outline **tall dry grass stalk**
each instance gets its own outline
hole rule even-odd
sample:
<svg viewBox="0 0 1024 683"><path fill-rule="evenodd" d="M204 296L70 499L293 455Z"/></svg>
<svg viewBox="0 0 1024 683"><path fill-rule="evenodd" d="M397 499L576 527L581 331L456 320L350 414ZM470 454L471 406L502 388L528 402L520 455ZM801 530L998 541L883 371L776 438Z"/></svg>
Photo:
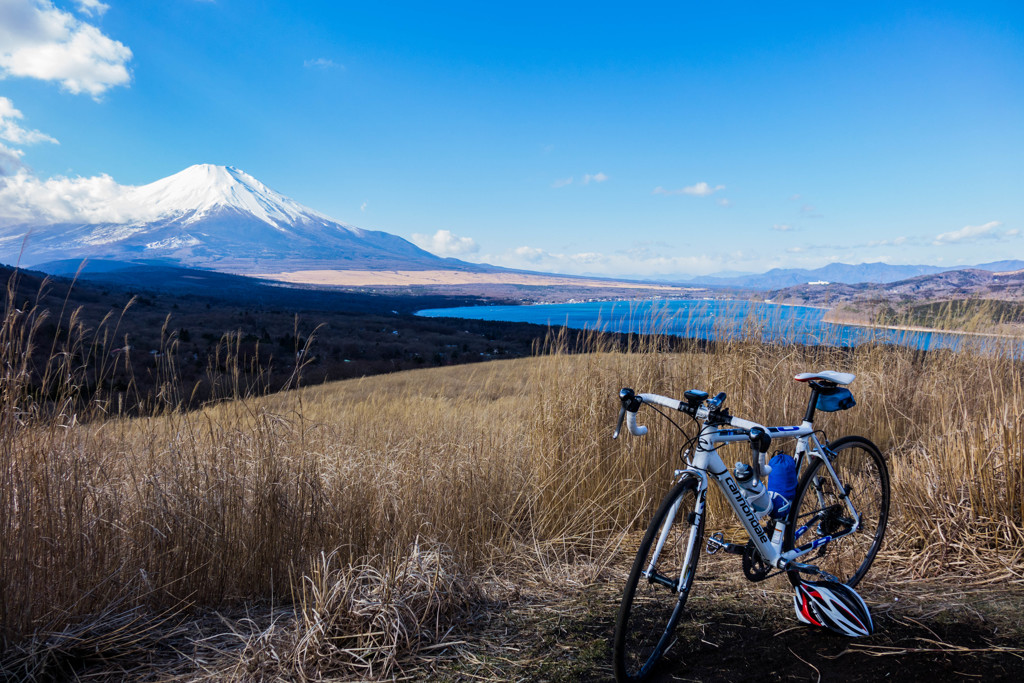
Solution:
<svg viewBox="0 0 1024 683"><path fill-rule="evenodd" d="M29 358L38 319L9 303L0 332L4 364L0 381L0 632L8 645L84 627L115 605L152 610L211 608L249 600L294 601L296 617L289 633L253 636L291 659L281 674L316 679L320 660L370 676L392 672L394 653L423 646L478 597L473 579L510 567L542 575L549 566L573 562L597 569L628 554L623 534L642 527L670 482L684 439L652 412L642 418L654 427L645 439L610 440L620 386L679 396L687 387L728 392L732 412L775 425L800 421L807 390L790 379L798 371L830 368L856 373L857 408L821 420L829 437L855 432L873 438L886 452L893 477L893 508L883 561L872 580L884 581L886 570L922 575L950 572L1020 583L1024 566L1024 470L1021 448L1022 362L990 350L924 352L876 344L850 349L765 343L755 323L741 336L718 344L633 336L626 345L598 333L553 333L538 358L426 370L349 381L259 397L228 381L234 399L191 412L168 410L156 417L128 418L106 404L108 418L82 420L74 400L77 378L88 376L88 331L80 328L49 357L51 385L36 386ZM169 405L185 390L173 384L173 363L168 359L166 393Z"/></svg>

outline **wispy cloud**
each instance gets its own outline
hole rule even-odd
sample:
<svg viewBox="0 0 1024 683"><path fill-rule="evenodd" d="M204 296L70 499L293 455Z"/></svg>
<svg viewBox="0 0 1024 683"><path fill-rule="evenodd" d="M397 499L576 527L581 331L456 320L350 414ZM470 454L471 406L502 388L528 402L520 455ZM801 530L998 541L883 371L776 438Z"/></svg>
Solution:
<svg viewBox="0 0 1024 683"><path fill-rule="evenodd" d="M636 245L632 248L610 253L595 251L552 251L528 245L524 245L500 254L484 254L479 260L508 267L532 269L571 274L586 274L610 276L619 276L630 273L650 277L662 275L674 275L708 273L722 268L728 257L714 257L706 255L675 256L663 249L652 249L644 245Z"/></svg>
<svg viewBox="0 0 1024 683"><path fill-rule="evenodd" d="M15 76L58 82L66 90L74 94L86 93L97 99L112 87L129 84L130 78L127 64L133 55L127 46L106 36L97 28L56 7L48 0L6 0L0 3L0 77ZM100 12L104 3L85 0L78 2L79 9Z"/></svg>
<svg viewBox="0 0 1024 683"><path fill-rule="evenodd" d="M609 176L601 171L593 174L589 173L582 175L579 182L580 185L588 185L592 183L602 183L608 180ZM575 175L563 178L559 178L552 182L551 187L556 189L566 187L575 183Z"/></svg>
<svg viewBox="0 0 1024 683"><path fill-rule="evenodd" d="M903 235L895 238L870 241L863 245L863 246L871 248L878 247L898 247L907 244L911 239Z"/></svg>
<svg viewBox="0 0 1024 683"><path fill-rule="evenodd" d="M99 0L74 0L79 12L91 15L100 16L106 12L109 8L109 5Z"/></svg>
<svg viewBox="0 0 1024 683"><path fill-rule="evenodd" d="M330 59L322 57L318 58L305 60L303 64L305 68L334 69L344 69L344 65L337 63Z"/></svg>
<svg viewBox="0 0 1024 683"><path fill-rule="evenodd" d="M39 131L22 128L18 122L24 118L22 112L15 108L10 99L0 96L0 139L4 140L13 144L21 145L34 144L42 142L59 143L56 139Z"/></svg>
<svg viewBox="0 0 1024 683"><path fill-rule="evenodd" d="M846 253L857 252L867 249L888 248L897 248L911 245L922 246L926 245L928 240L920 237L897 236L892 238L845 244L838 244L834 243L826 244L819 243L815 244L804 244L799 247L800 251L806 253L819 253L823 251L840 252ZM833 257L834 261L840 257Z"/></svg>
<svg viewBox="0 0 1024 683"><path fill-rule="evenodd" d="M717 192L725 189L724 185L711 186L709 183L702 181L693 185L673 190L669 190L661 186L656 187L651 194L662 195L678 195L701 196L699 197L709 196Z"/></svg>
<svg viewBox="0 0 1024 683"><path fill-rule="evenodd" d="M773 224L772 229L776 231L785 232L792 231L793 227L787 224Z"/></svg>
<svg viewBox="0 0 1024 683"><path fill-rule="evenodd" d="M968 225L958 230L942 233L936 236L933 244L937 246L958 243L972 242L983 239L997 239L1003 236L1003 234L995 230L1003 224L999 221L993 221L977 226Z"/></svg>
<svg viewBox="0 0 1024 683"><path fill-rule="evenodd" d="M0 178L9 174L14 173L21 167L21 158L24 154L21 150L10 148L0 142ZM0 189L2 189L2 181L0 181Z"/></svg>
<svg viewBox="0 0 1024 683"><path fill-rule="evenodd" d="M440 256L463 256L479 252L479 245L471 238L458 236L448 230L438 230L434 235L412 234L412 241L422 248Z"/></svg>
<svg viewBox="0 0 1024 683"><path fill-rule="evenodd" d="M534 263L538 262L544 258L547 252L542 249L528 246L521 246L513 249L513 254L517 257L527 262Z"/></svg>
<svg viewBox="0 0 1024 683"><path fill-rule="evenodd" d="M362 202L360 206L360 210L361 212L365 212L368 205L369 204L366 201Z"/></svg>
<svg viewBox="0 0 1024 683"><path fill-rule="evenodd" d="M59 144L55 138L39 131L22 127L19 122L24 118L22 112L15 108L10 99L0 96L0 142L0 176L5 176L13 173L22 167L21 160L24 154L22 150L2 144L6 142L16 145L27 145L45 142Z"/></svg>

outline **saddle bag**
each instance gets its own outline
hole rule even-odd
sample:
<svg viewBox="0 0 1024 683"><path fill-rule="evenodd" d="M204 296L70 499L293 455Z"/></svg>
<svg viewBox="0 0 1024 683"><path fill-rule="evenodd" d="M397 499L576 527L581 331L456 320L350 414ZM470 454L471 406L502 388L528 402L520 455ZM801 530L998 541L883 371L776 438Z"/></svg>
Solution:
<svg viewBox="0 0 1024 683"><path fill-rule="evenodd" d="M816 406L817 410L825 412L834 412L851 408L855 406L856 402L850 390L842 387L820 388Z"/></svg>

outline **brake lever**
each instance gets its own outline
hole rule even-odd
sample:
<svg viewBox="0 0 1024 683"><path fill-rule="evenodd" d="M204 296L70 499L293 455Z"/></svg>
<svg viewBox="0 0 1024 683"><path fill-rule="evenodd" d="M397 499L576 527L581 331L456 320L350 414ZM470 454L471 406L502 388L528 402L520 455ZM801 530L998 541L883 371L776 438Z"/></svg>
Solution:
<svg viewBox="0 0 1024 683"><path fill-rule="evenodd" d="M625 416L626 410L624 402L620 408L620 409L615 430L612 437L613 439L617 439L620 433L623 422Z"/></svg>

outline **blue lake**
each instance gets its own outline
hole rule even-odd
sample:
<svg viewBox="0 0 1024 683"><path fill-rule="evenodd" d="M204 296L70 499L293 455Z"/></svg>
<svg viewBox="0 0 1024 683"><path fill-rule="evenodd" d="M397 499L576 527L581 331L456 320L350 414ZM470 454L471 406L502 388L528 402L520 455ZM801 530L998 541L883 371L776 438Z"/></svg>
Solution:
<svg viewBox="0 0 1024 683"><path fill-rule="evenodd" d="M613 332L657 333L712 340L738 339L748 335L759 336L766 341L782 341L817 345L850 346L870 342L901 344L921 349L956 348L972 342L999 344L995 340L954 334L896 330L839 324L824 321L825 309L743 301L701 300L647 300L639 301L594 302L561 304L459 307L420 310L418 316L516 322Z"/></svg>

